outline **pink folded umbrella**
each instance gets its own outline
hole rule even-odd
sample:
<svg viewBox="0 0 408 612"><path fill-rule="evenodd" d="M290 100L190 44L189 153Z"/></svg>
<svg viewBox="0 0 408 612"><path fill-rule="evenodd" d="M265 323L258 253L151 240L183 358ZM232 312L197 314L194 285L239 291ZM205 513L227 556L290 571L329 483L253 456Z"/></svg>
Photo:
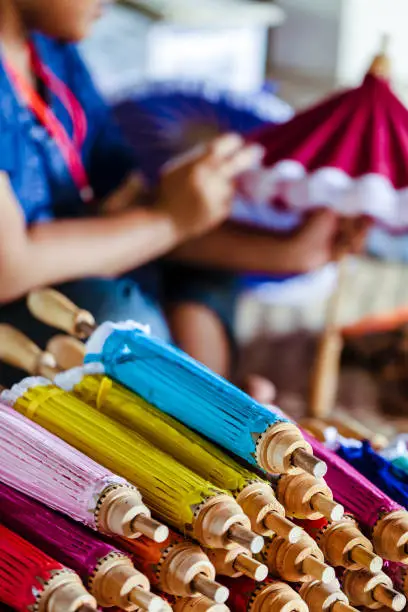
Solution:
<svg viewBox="0 0 408 612"><path fill-rule="evenodd" d="M124 479L114 474L19 413L0 403L0 482L12 487L54 509L96 530L134 537L140 532L158 541L164 541L168 534L167 528L150 518L150 512L143 503L139 491ZM114 524L111 518L101 520L101 514L105 517L105 511L101 509L109 504L109 517L113 516L111 510L119 504L124 510L116 510L124 518Z"/></svg>

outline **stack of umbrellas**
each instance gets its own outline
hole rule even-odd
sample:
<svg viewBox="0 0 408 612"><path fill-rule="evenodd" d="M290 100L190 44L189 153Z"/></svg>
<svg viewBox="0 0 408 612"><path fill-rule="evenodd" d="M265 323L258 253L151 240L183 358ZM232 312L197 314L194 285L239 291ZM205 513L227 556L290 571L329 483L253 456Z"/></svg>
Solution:
<svg viewBox="0 0 408 612"><path fill-rule="evenodd" d="M404 565L407 561L408 515L402 507L359 475L354 478L347 463L302 431L275 407L266 408L176 349L151 337L147 330L134 323L96 325L91 314L80 310L55 291L45 290L30 295L29 308L38 318L76 337L57 336L48 347L54 354L45 353L8 325L0 327L1 358L29 371L32 376L2 392L0 414L0 524L15 545L7 544L7 559L13 557L14 579L24 583L27 596L23 603L17 589L9 589L9 560L1 566L0 601L20 611L36 604L44 609L118 607L127 610L162 610L171 606L176 610L261 610L353 610L355 606L401 610L405 604ZM39 583L23 571L25 555L36 560L45 555L50 578ZM62 362L80 363L85 353L85 364L62 372ZM360 502L349 502L351 488ZM78 339L90 337L85 346Z"/></svg>
<svg viewBox="0 0 408 612"><path fill-rule="evenodd" d="M345 444L338 437L333 451L273 406L266 408L177 349L159 341L138 323L96 325L93 315L80 309L52 290L34 292L27 301L33 315L68 335L55 337L44 352L12 327L0 326L0 359L26 370L31 375L0 395L0 603L19 611L86 612L100 607L157 612L171 608L177 611L248 611L351 612L358 608L403 610L408 592L408 516L405 497L396 495L379 455L365 443ZM394 97L386 80L387 60L383 54L376 59L361 87L340 95L276 128L262 127L254 137L266 147L265 167L242 179L242 195L256 203L283 203L297 210L326 205L346 216L368 215L395 229L404 222L405 166L389 163L396 152L405 161L406 110ZM336 331L337 297L333 299L319 365L339 354ZM320 373L312 407L315 413L330 405L331 392L324 391Z"/></svg>

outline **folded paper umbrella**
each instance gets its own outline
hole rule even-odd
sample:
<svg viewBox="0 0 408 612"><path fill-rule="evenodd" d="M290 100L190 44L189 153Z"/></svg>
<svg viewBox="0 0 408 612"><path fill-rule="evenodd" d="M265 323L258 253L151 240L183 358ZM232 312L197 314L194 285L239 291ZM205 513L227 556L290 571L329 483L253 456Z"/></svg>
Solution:
<svg viewBox="0 0 408 612"><path fill-rule="evenodd" d="M305 436L312 445L317 456L321 457L327 464L328 468L326 479L336 499L343 504L347 512L353 515L360 525L369 530L374 547L375 552L385 559L408 564L408 513L405 508L393 500L334 452L328 449L320 442L304 431Z"/></svg>
<svg viewBox="0 0 408 612"><path fill-rule="evenodd" d="M291 120L272 131L263 127L253 138L266 148L263 168L249 172L242 180L242 191L250 201L274 205L278 201L293 210L306 212L318 208L328 208L344 217L368 217L392 231L405 231L408 227L408 111L391 90L388 80L389 63L385 51L376 57L361 86L333 96L314 107L298 114ZM340 355L342 343L337 329L340 299L344 289L346 255L349 237L345 231L342 262L340 266L338 282L327 311L326 325L318 353L311 389L310 409L313 416L324 416L331 413L335 399Z"/></svg>
<svg viewBox="0 0 408 612"><path fill-rule="evenodd" d="M263 545L263 537L249 530L251 522L231 494L199 476L157 448L139 434L131 431L90 407L74 395L52 385L50 380L40 377L31 377L1 393L0 398L18 411L49 430L105 466L127 478L141 490L149 505L164 521L198 539L204 546L226 548L240 544L252 552L259 552ZM13 337L10 333L7 339L8 349L7 353L11 352ZM14 339L19 343L24 336L17 334ZM151 521L149 516L147 524Z"/></svg>
<svg viewBox="0 0 408 612"><path fill-rule="evenodd" d="M360 445L356 446L349 446L340 444L336 450L337 454L350 464L392 499L404 507L408 507L408 475L402 470L395 466L389 461L374 451L368 442L364 442Z"/></svg>
<svg viewBox="0 0 408 612"><path fill-rule="evenodd" d="M221 604L225 602L228 597L228 590L222 585L215 581L216 569L202 549L195 543L184 538L174 531L170 531L168 539L162 543L153 543L145 538L130 541L122 539L117 540L118 545L130 554L136 567L147 576L155 588L170 596L195 599L203 595L208 599ZM248 552L238 546L228 551L222 551L227 555L231 555L243 561L248 560L257 563L257 569L264 566L254 561ZM254 563L249 572L254 572ZM250 564L246 564L247 570Z"/></svg>
<svg viewBox="0 0 408 612"><path fill-rule="evenodd" d="M78 575L47 555L35 546L4 526L0 524L0 602L19 612L29 612L33 610L40 610L44 612L89 612L96 609L96 601L85 589Z"/></svg>
<svg viewBox="0 0 408 612"><path fill-rule="evenodd" d="M164 612L169 608L161 598L150 592L150 584L146 576L134 568L129 557L112 544L104 541L95 533L5 485L0 483L0 522L57 560L76 572L81 578L98 604L103 607L117 606L129 612L137 610L148 612Z"/></svg>
<svg viewBox="0 0 408 612"><path fill-rule="evenodd" d="M354 571L350 570L345 570L341 577L341 581L343 589L352 604L356 606L364 606L370 609L379 609L384 606L389 609L399 612L405 608L406 602L405 596L401 593L394 589L392 579L383 572L372 574L365 570Z"/></svg>
<svg viewBox="0 0 408 612"><path fill-rule="evenodd" d="M180 350L152 337L145 328L132 322L117 325L106 323L97 328L92 315L79 309L63 296L50 289L30 293L28 304L31 311L37 318L55 327L82 338L92 336L87 345L87 361L101 363L107 375L124 385L164 412L177 419L243 459L267 472L301 472L305 470L320 478L326 470L324 463L313 457L310 446L305 442L297 427L273 408L267 409L221 377L215 374Z"/></svg>
<svg viewBox="0 0 408 612"><path fill-rule="evenodd" d="M150 517L150 510L146 507L138 490L127 481L111 472L36 424L5 405L0 404L0 481L94 529L103 532L131 538L144 534L155 541L164 541L168 534L168 528Z"/></svg>
<svg viewBox="0 0 408 612"><path fill-rule="evenodd" d="M164 541L168 534L168 528L150 517L150 511L144 503L140 492L126 480L113 473L49 432L3 404L0 408L0 481L5 483L84 524L96 530L132 538L144 534L155 541ZM41 358L41 351L21 334L17 333L11 328L0 325L0 359L13 353L13 360L22 370L30 367L32 351L23 349L34 346L36 352Z"/></svg>
<svg viewBox="0 0 408 612"><path fill-rule="evenodd" d="M246 469L219 448L175 419L164 413L118 383L105 376L97 375L100 370L99 364L88 364L82 367L75 368L56 376L54 380L56 385L73 392L84 401L110 417L137 432L163 451L174 457L178 461L204 478L218 486L231 492L240 506L251 520L252 529L261 535L266 536L277 534L287 538L293 543L301 537L301 530L285 518L285 510L275 497L272 487L267 481L262 479L253 471ZM316 503L318 508L320 502L317 498Z"/></svg>
<svg viewBox="0 0 408 612"><path fill-rule="evenodd" d="M377 573L382 570L383 563L382 558L373 553L373 546L369 539L365 537L359 529L355 520L349 516L345 516L342 520L338 521L330 522L325 518L313 521L309 520L298 520L298 524L315 540L317 544L324 554L325 559L334 567L343 567L349 569L358 570L362 568L366 568L373 573Z"/></svg>
<svg viewBox="0 0 408 612"><path fill-rule="evenodd" d="M13 386L11 390L1 392L1 399L13 408L46 428L108 468L114 470L137 486L152 511L162 520L210 547L234 547L237 543L254 552L259 552L263 545L263 538L250 530L250 521L230 494L206 481L150 444L143 438L90 407L74 396L58 388L45 378L31 377Z"/></svg>

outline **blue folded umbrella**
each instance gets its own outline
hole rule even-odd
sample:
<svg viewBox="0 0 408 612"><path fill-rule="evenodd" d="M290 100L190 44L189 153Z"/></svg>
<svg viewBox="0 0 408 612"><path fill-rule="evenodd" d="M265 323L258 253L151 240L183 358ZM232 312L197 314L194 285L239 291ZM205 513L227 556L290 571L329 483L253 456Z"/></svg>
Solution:
<svg viewBox="0 0 408 612"><path fill-rule="evenodd" d="M342 445L337 449L337 454L345 460L396 502L408 508L408 473L398 467L375 452L366 440L360 447L349 447Z"/></svg>

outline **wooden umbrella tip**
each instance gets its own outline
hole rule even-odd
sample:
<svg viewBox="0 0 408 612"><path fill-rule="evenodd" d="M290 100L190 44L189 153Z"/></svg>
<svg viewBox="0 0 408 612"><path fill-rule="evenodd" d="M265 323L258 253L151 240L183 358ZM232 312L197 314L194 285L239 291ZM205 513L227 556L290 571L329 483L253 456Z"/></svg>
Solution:
<svg viewBox="0 0 408 612"><path fill-rule="evenodd" d="M254 554L258 554L263 548L265 543L264 538L260 535L255 533L238 523L234 523L230 528L228 534L230 541L235 543L249 551Z"/></svg>
<svg viewBox="0 0 408 612"><path fill-rule="evenodd" d="M256 559L246 554L239 554L235 560L234 564L234 568L246 576L253 579L258 582L261 582L265 580L269 572L268 567Z"/></svg>
<svg viewBox="0 0 408 612"><path fill-rule="evenodd" d="M397 612L401 612L406 606L406 599L404 595L400 593L396 593L393 599L392 604L392 609L396 611Z"/></svg>
<svg viewBox="0 0 408 612"><path fill-rule="evenodd" d="M292 459L292 463L297 467L303 470L316 478L322 478L326 475L327 471L327 466L325 462L316 457L312 454L303 448L298 448L293 454Z"/></svg>
<svg viewBox="0 0 408 612"><path fill-rule="evenodd" d="M199 573L193 580L192 585L193 589L198 593L200 593L206 597L210 600L218 604L224 604L229 597L229 589L215 581L210 579L203 573Z"/></svg>
<svg viewBox="0 0 408 612"><path fill-rule="evenodd" d="M326 495L322 493L317 493L312 497L311 504L313 509L320 513L330 521L334 522L339 521L343 518L344 514L344 507L336 502Z"/></svg>
<svg viewBox="0 0 408 612"><path fill-rule="evenodd" d="M169 534L169 530L167 526L157 521L151 517L143 514L138 514L132 522L132 530L135 532L139 532L150 539L157 543L162 543L168 538Z"/></svg>
<svg viewBox="0 0 408 612"><path fill-rule="evenodd" d="M381 572L383 567L383 559L377 555L373 555L373 556L367 565L368 566L367 568L372 574L376 574Z"/></svg>
<svg viewBox="0 0 408 612"><path fill-rule="evenodd" d="M165 605L165 601L159 596L154 594L139 587L134 587L129 595L129 600L131 604L135 605L139 609L145 612L162 612Z"/></svg>
<svg viewBox="0 0 408 612"><path fill-rule="evenodd" d="M390 34L388 33L384 33L382 34L380 50L381 54L386 55L388 55L390 46L391 38Z"/></svg>
<svg viewBox="0 0 408 612"><path fill-rule="evenodd" d="M312 576L313 578L318 580L324 584L330 584L336 579L335 570L330 566L316 557L309 555L303 562L303 572L308 575Z"/></svg>
<svg viewBox="0 0 408 612"><path fill-rule="evenodd" d="M401 593L392 588L385 584L381 583L374 588L373 593L374 598L377 602L381 603L385 606L396 612L401 612L405 608L406 604L406 600L405 596Z"/></svg>
<svg viewBox="0 0 408 612"><path fill-rule="evenodd" d="M383 34L379 51L374 58L368 71L368 74L381 78L388 80L391 76L391 63L389 55L390 39L390 34Z"/></svg>

